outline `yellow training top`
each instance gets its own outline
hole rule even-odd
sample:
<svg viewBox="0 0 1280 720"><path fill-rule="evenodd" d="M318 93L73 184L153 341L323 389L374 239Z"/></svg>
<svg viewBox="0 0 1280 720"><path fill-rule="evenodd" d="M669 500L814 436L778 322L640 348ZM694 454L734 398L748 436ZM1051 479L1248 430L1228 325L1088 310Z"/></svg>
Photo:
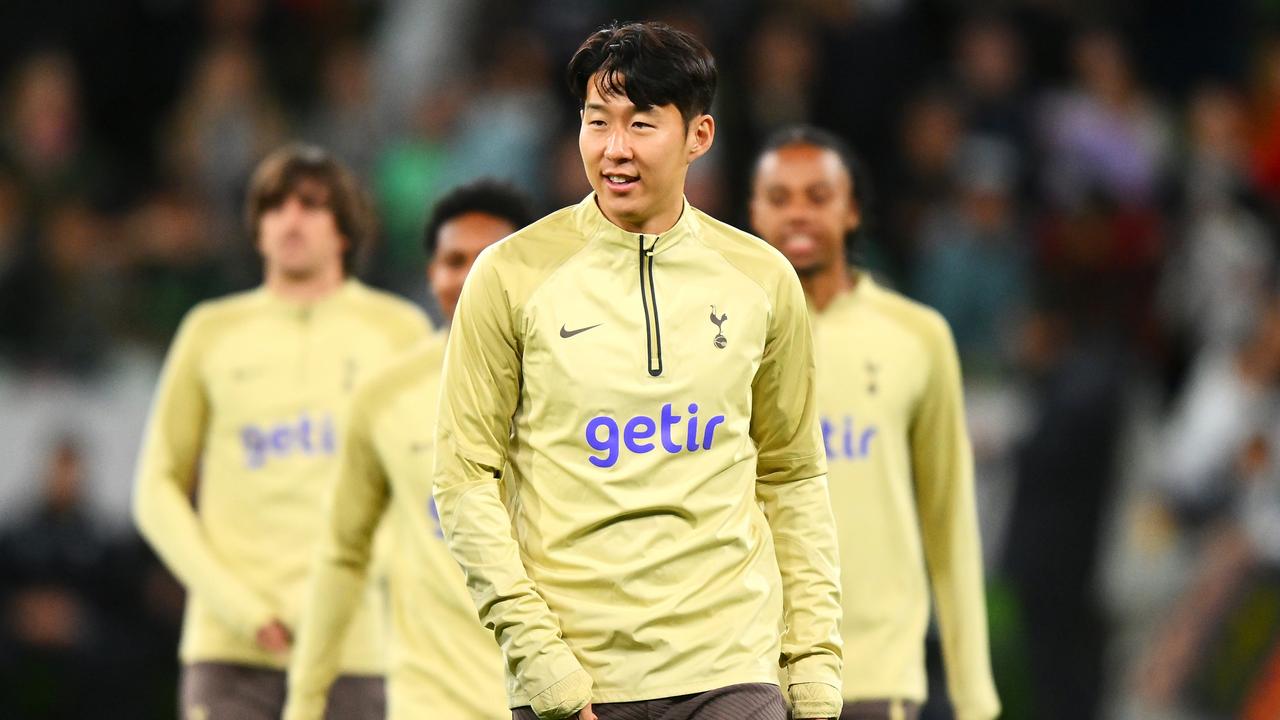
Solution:
<svg viewBox="0 0 1280 720"><path fill-rule="evenodd" d="M443 334L431 338L356 391L340 455L341 470L310 591L306 618L291 667L285 720L321 720L328 691L337 674L340 644L364 586L376 531L385 515L390 527L391 552L388 576L393 626L388 672L389 717L393 720L425 718L465 718L469 720L508 718L500 652L491 634L479 622L460 569L445 547L431 493L431 474L436 410L445 340Z"/></svg>
<svg viewBox="0 0 1280 720"><path fill-rule="evenodd" d="M284 669L288 659L258 649L254 632L274 616L297 629L305 584L323 524L323 504L334 476L338 440L344 427L349 397L359 380L426 336L429 328L423 314L410 304L351 280L330 296L308 305L285 301L263 288L199 305L186 316L170 350L156 393L137 469L133 512L139 529L189 592L180 655L185 662L218 661ZM346 673L376 673L383 667L380 624L372 592L356 622L341 665Z"/></svg>
<svg viewBox="0 0 1280 720"><path fill-rule="evenodd" d="M839 533L844 612L844 696L849 699L925 699L924 639L929 619L929 587L936 600L950 693L959 720L987 720L1000 712L989 663L982 564L974 498L973 462L965 422L959 363L948 326L937 312L881 288L863 273L853 291L840 296L824 311L813 315L818 371L818 404L829 467L830 491Z"/></svg>
<svg viewBox="0 0 1280 720"><path fill-rule="evenodd" d="M821 682L838 691L840 673L839 598L835 532L826 485L824 453L815 411L813 349L803 293L791 265L769 246L686 205L676 226L659 237L629 233L608 222L590 196L487 248L475 262L455 315L445 365L436 455L435 494L451 551L462 565L481 618L495 633L507 659L509 702L545 713L562 712L584 702L632 701L692 693L737 683L776 683L779 662L790 665L792 683Z"/></svg>

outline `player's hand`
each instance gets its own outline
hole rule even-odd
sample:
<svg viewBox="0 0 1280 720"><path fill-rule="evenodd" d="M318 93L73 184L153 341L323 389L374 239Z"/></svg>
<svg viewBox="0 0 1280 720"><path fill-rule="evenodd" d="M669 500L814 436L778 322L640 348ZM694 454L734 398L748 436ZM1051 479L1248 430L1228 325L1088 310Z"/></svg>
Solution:
<svg viewBox="0 0 1280 720"><path fill-rule="evenodd" d="M592 706L589 702L582 710L580 710L577 716L578 720L598 720L598 716L593 711Z"/></svg>
<svg viewBox="0 0 1280 720"><path fill-rule="evenodd" d="M292 637L290 631L282 622L276 619L272 620L258 629L255 639L259 647L268 652L279 654L287 653L291 649Z"/></svg>

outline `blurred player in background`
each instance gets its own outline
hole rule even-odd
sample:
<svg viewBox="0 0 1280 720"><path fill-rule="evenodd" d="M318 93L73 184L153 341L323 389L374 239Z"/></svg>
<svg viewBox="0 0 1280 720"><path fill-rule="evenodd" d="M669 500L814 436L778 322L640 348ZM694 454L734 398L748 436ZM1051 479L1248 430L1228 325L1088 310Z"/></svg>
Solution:
<svg viewBox="0 0 1280 720"><path fill-rule="evenodd" d="M950 695L958 720L990 720L1000 709L990 670L981 557L974 496L973 465L964 414L959 363L950 330L939 314L875 284L868 274L848 265L846 240L861 224L863 190L855 172L856 162L840 138L814 127L784 128L767 143L757 162L750 206L752 227L787 257L798 272L811 309L817 359L818 405L829 467L831 496L839 530L843 605L845 719L865 720L914 719L926 694L924 651L932 588L941 630Z"/></svg>
<svg viewBox="0 0 1280 720"><path fill-rule="evenodd" d="M507 715L501 655L491 633L482 627L465 587L463 575L444 544L431 491L432 446L446 336L439 334L430 338L361 387L355 395L339 455L341 470L297 648L291 665L286 720L318 720L324 716L325 698L338 671L341 643L366 583L375 532L385 515L391 523L390 591L392 626L388 672L389 717L393 720L420 718L499 718ZM456 189L437 202L424 238L430 287L446 319L451 319L465 278L480 251L532 220L528 200L514 187L482 180Z"/></svg>
<svg viewBox="0 0 1280 720"><path fill-rule="evenodd" d="M191 720L279 718L284 702L292 631L298 623L307 579L324 523L323 508L337 465L337 450L355 383L429 335L425 316L409 303L370 289L350 277L351 264L370 227L366 201L349 171L321 148L295 145L276 150L256 168L248 193L246 221L264 262L264 283L257 289L199 305L187 315L171 347L156 392L137 470L134 510L139 529L189 592L182 641L181 715ZM329 718L375 718L384 713L382 624L374 590L369 587L340 657L341 678L331 694Z"/></svg>
<svg viewBox="0 0 1280 720"><path fill-rule="evenodd" d="M714 59L697 39L659 23L606 26L588 38L570 61L569 82L582 107L579 146L593 192L578 205L559 210L481 253L459 301L446 354L437 439L435 494L450 550L462 565L483 623L495 632L505 657L513 718L783 720L787 711L777 684L779 660L789 669L796 718L832 717L841 710L836 541L815 407L811 334L800 283L784 258L761 241L691 208L682 196L688 167L711 148L716 126L709 113L716 83Z"/></svg>

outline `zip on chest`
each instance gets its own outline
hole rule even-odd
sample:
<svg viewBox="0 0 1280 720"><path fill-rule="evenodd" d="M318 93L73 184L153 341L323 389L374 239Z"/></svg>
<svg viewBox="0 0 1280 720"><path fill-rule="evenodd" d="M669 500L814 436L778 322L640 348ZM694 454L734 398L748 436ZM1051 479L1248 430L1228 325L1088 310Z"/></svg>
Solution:
<svg viewBox="0 0 1280 720"><path fill-rule="evenodd" d="M647 369L650 376L655 377L662 375L663 369L661 326L658 311L657 294L654 282L654 251L658 241L656 237L652 244L646 247L644 235L638 237L640 289L644 315L647 359Z"/></svg>

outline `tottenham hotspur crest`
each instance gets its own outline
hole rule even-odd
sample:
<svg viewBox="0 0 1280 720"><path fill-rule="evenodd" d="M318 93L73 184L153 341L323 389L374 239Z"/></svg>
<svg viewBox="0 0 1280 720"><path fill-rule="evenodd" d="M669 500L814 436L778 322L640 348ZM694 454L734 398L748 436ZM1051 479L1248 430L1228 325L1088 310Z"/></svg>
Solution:
<svg viewBox="0 0 1280 720"><path fill-rule="evenodd" d="M713 340L716 347L722 349L726 347L727 343L727 339L723 333L723 324L728 318L727 314L717 314L715 306L711 305L710 321L717 326L717 333Z"/></svg>

